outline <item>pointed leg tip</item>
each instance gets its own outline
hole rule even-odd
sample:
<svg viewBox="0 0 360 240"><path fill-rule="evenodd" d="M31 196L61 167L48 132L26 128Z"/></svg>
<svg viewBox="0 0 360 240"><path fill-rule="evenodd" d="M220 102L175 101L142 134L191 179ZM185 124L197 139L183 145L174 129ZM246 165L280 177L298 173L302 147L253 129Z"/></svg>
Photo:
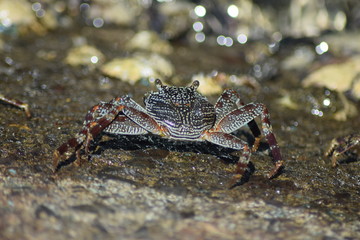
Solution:
<svg viewBox="0 0 360 240"><path fill-rule="evenodd" d="M276 177L276 176L280 174L281 171L284 166L283 163L284 165L284 161L282 160L280 161L278 161L275 165L274 169L269 173L267 177L269 178L267 179L272 179Z"/></svg>
<svg viewBox="0 0 360 240"><path fill-rule="evenodd" d="M332 167L335 168L338 166L338 163L336 158L333 158L332 161Z"/></svg>
<svg viewBox="0 0 360 240"><path fill-rule="evenodd" d="M32 117L30 109L28 105L29 104L24 104L24 108L23 106L25 113L26 117L30 119Z"/></svg>
<svg viewBox="0 0 360 240"><path fill-rule="evenodd" d="M232 189L239 185L240 185L241 180L243 177L243 175L241 174L235 174L231 179L228 185L228 189Z"/></svg>
<svg viewBox="0 0 360 240"><path fill-rule="evenodd" d="M272 179L273 179L275 174L271 172L271 174L270 172L267 176L267 178L271 180Z"/></svg>
<svg viewBox="0 0 360 240"><path fill-rule="evenodd" d="M59 161L60 155L60 154L58 150L55 150L53 154L53 173L57 172L58 168Z"/></svg>
<svg viewBox="0 0 360 240"><path fill-rule="evenodd" d="M26 116L29 120L32 116L30 111L25 111Z"/></svg>

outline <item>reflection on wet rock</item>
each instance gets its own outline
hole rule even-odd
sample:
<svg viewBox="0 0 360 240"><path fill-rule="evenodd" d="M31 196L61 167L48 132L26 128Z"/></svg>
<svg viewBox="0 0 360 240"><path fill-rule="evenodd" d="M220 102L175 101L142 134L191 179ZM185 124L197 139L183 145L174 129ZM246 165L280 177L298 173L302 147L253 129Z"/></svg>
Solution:
<svg viewBox="0 0 360 240"><path fill-rule="evenodd" d="M323 36L320 37L320 40L328 43L329 47L329 51L333 54L340 57L343 56L351 56L355 54L360 54L360 33L358 32L353 32L345 31L343 32L327 34Z"/></svg>
<svg viewBox="0 0 360 240"><path fill-rule="evenodd" d="M34 32L44 34L45 30L38 22L35 14L32 10L32 6L28 1L24 0L2 0L0 3L0 33L13 34L28 32L29 30Z"/></svg>
<svg viewBox="0 0 360 240"><path fill-rule="evenodd" d="M331 90L339 92L344 92L349 91L351 95L357 99L360 99L360 82L358 79L360 72L360 56L357 55L348 59L344 61L333 63L323 66L309 74L302 82L302 85L305 87L315 86L320 87L325 87Z"/></svg>
<svg viewBox="0 0 360 240"><path fill-rule="evenodd" d="M222 93L226 88L233 88L246 87L256 95L260 89L260 85L256 79L248 75L239 75L229 74L221 72L215 70L208 74L200 73L192 76L192 81L197 80L201 83L198 89L199 92L205 95L218 95Z"/></svg>
<svg viewBox="0 0 360 240"><path fill-rule="evenodd" d="M101 71L106 75L126 81L132 84L142 79L149 79L149 81L153 81L157 78L165 79L173 75L174 69L172 65L168 60L161 56L157 54L153 53L154 54L136 54L132 57L120 58L116 58L105 64L101 67Z"/></svg>
<svg viewBox="0 0 360 240"><path fill-rule="evenodd" d="M138 1L124 0L96 0L88 3L86 2L81 4L81 8L86 16L86 22L93 26L97 28L101 28L105 23L110 24L116 24L122 26L130 26L135 23L141 12L142 8Z"/></svg>
<svg viewBox="0 0 360 240"><path fill-rule="evenodd" d="M70 65L73 66L88 66L89 68L93 68L96 66L101 65L104 61L105 57L104 56L99 50L92 46L88 45L84 45L70 49L65 59L65 63Z"/></svg>
<svg viewBox="0 0 360 240"><path fill-rule="evenodd" d="M129 41L126 46L127 49L132 50L142 50L156 53L161 54L168 54L172 53L173 49L169 42L160 38L160 37L157 33L149 31L141 31L137 33L129 40Z"/></svg>

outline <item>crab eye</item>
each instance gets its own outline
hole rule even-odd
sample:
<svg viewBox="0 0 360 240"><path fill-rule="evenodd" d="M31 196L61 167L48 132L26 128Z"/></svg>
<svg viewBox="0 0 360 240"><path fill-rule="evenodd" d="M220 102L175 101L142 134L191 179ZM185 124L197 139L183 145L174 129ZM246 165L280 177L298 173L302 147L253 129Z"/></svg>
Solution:
<svg viewBox="0 0 360 240"><path fill-rule="evenodd" d="M191 86L195 91L199 86L199 84L200 84L198 80L197 80L193 81L193 82Z"/></svg>
<svg viewBox="0 0 360 240"><path fill-rule="evenodd" d="M156 79L155 82L156 87L160 90L164 85L163 84L160 79Z"/></svg>

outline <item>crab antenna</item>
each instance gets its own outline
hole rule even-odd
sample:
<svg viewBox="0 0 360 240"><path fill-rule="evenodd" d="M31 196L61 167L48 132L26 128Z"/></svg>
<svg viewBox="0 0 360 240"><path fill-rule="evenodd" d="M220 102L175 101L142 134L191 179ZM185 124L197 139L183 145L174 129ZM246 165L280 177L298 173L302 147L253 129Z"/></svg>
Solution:
<svg viewBox="0 0 360 240"><path fill-rule="evenodd" d="M194 80L191 86L195 91L198 87L199 87L200 83L198 80Z"/></svg>
<svg viewBox="0 0 360 240"><path fill-rule="evenodd" d="M160 90L164 85L163 84L160 79L156 79L155 82L156 87Z"/></svg>

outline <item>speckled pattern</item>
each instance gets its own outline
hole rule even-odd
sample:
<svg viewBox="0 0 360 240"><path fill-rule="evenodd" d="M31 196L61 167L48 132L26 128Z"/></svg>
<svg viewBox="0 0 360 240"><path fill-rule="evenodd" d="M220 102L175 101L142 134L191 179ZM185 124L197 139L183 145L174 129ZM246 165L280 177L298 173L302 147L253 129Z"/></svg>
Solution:
<svg viewBox="0 0 360 240"><path fill-rule="evenodd" d="M183 140L201 140L200 138L204 131L213 127L216 118L214 106L209 103L207 99L196 91L199 83L196 80L191 87L171 87L162 85L161 82L157 84L159 91L149 94L144 100L146 107L146 109L150 116L154 118L157 122L165 127L167 131L166 135L171 138Z"/></svg>

